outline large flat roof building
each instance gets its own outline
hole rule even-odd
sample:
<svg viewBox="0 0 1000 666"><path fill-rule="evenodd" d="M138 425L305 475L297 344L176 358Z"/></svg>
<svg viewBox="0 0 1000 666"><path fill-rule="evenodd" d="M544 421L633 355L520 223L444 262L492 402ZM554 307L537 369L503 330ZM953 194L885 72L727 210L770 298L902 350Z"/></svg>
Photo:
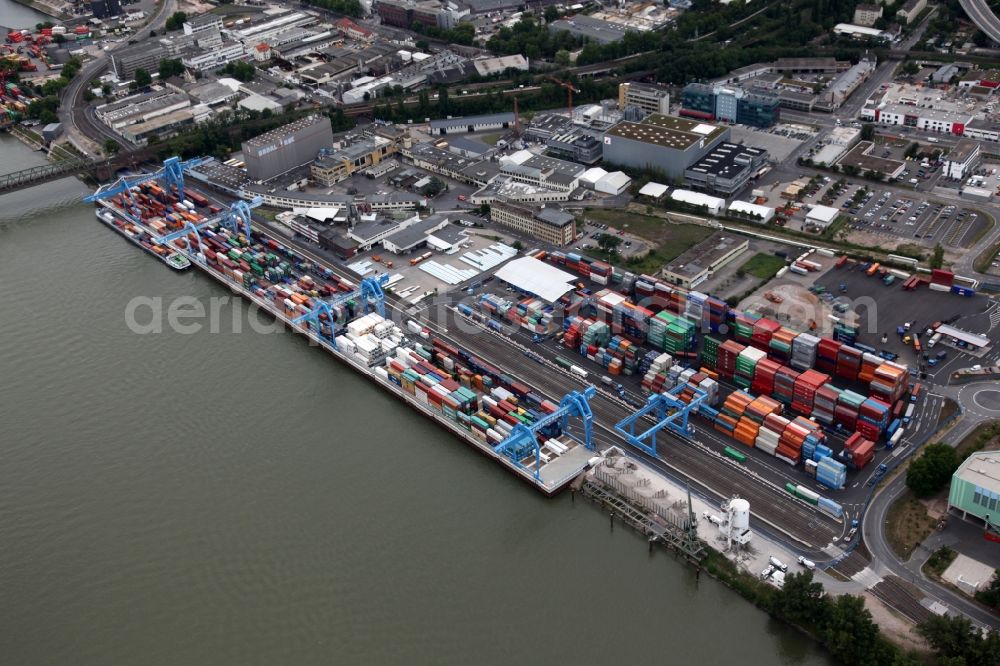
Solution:
<svg viewBox="0 0 1000 666"><path fill-rule="evenodd" d="M571 17L554 21L548 24L550 32L554 33L564 31L573 35L598 44L608 44L621 40L630 29L623 25L591 17L585 14L578 14Z"/></svg>
<svg viewBox="0 0 1000 666"><path fill-rule="evenodd" d="M661 275L667 282L689 289L695 287L709 278L718 270L744 252L749 246L748 239L716 232L700 243L684 252L662 270Z"/></svg>
<svg viewBox="0 0 1000 666"><path fill-rule="evenodd" d="M723 141L729 137L730 128L694 120L659 114L652 114L640 122L620 122L605 133L603 148L603 159L608 164L658 170L672 178L682 177L686 169Z"/></svg>
<svg viewBox="0 0 1000 666"><path fill-rule="evenodd" d="M254 180L267 180L313 161L321 148L331 148L333 141L332 127L328 117L313 115L293 122L266 133L243 142L242 149L248 175Z"/></svg>
<svg viewBox="0 0 1000 666"><path fill-rule="evenodd" d="M555 206L545 206L538 208L518 205L500 200L495 200L490 209L490 219L499 224L554 245L564 245L570 243L576 236L575 218L570 214Z"/></svg>
<svg viewBox="0 0 1000 666"><path fill-rule="evenodd" d="M766 163L769 154L765 149L725 142L719 144L703 157L688 168L684 175L686 185L727 197L731 197L745 187Z"/></svg>

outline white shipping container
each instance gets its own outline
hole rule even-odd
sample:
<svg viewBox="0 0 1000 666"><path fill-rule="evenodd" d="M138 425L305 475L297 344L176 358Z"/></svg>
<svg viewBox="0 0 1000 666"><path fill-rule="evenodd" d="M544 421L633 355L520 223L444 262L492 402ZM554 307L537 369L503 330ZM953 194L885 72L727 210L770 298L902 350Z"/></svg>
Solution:
<svg viewBox="0 0 1000 666"><path fill-rule="evenodd" d="M941 284L933 283L933 282L928 285L931 290L942 292L950 292L951 290L950 286Z"/></svg>

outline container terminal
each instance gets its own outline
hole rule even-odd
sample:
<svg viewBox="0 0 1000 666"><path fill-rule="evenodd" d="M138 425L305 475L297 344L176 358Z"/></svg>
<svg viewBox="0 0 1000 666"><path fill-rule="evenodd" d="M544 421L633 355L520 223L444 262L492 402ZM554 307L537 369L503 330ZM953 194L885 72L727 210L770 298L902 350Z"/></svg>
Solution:
<svg viewBox="0 0 1000 666"><path fill-rule="evenodd" d="M98 218L134 242L139 234L151 237L157 248L168 248L167 255L179 253L199 269L257 305L352 368L497 461L547 495L557 494L583 471L594 457L591 430L593 416L587 403L594 389L569 393L557 404L494 366L440 338L411 321L405 331L385 317L383 286L389 277L364 278L358 286L337 275L329 268L308 260L275 239L250 227L250 210L260 202L236 202L228 212L209 205L203 195L183 186L182 164L174 157L160 173L126 177L87 198L99 204ZM111 222L103 212L110 211L120 219Z"/></svg>
<svg viewBox="0 0 1000 666"><path fill-rule="evenodd" d="M852 503L840 495L858 486L859 472L899 444L919 391L906 366L851 345L849 324L841 326L836 340L794 331L768 319L734 311L710 296L673 288L645 275L623 279L608 266L571 253L531 251L524 259L572 271L596 289L575 291L556 304L566 313L561 323L553 315L554 308L528 296L515 302L484 292L475 304L440 309L427 326L408 320L405 329L373 319L386 304L405 319L405 307L394 303L370 277L357 286L308 246L266 230L265 220L250 228L251 206L239 201L226 211L183 184L182 167L170 160L160 174L128 177L90 197L157 234L158 243L183 253L198 267L269 310L284 323L307 336L549 494L559 491L596 458L592 449L624 444L666 474L696 482L699 490L724 498L736 488L756 505L756 519L815 555L839 540L852 517ZM670 435L669 455L656 445L659 431ZM185 216L172 215L182 200ZM811 262L804 256L797 263L807 268Z"/></svg>

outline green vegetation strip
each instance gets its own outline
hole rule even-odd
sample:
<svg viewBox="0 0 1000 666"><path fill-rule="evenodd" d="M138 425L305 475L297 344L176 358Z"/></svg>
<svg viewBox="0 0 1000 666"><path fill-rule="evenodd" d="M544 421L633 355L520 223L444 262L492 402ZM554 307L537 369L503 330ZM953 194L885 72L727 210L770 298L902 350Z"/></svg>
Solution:
<svg viewBox="0 0 1000 666"><path fill-rule="evenodd" d="M714 230L709 227L696 224L676 224L661 218L637 214L615 209L587 209L584 216L593 222L624 230L648 241L654 247L646 256L627 259L624 263L626 268L632 272L652 274L659 272L663 267L685 251L701 242L710 236Z"/></svg>
<svg viewBox="0 0 1000 666"><path fill-rule="evenodd" d="M775 276L785 265L785 260L770 254L761 253L757 253L741 266L739 270L745 273L766 281Z"/></svg>

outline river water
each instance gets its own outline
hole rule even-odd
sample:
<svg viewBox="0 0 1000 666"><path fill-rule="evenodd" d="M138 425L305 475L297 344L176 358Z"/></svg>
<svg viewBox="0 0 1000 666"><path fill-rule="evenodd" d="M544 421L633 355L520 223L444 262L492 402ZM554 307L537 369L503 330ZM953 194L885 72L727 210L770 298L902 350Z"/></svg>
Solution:
<svg viewBox="0 0 1000 666"><path fill-rule="evenodd" d="M17 3L12 0L0 0L0 26L12 28L23 28L34 29L35 25L42 22L55 20L43 13L26 6Z"/></svg>
<svg viewBox="0 0 1000 666"><path fill-rule="evenodd" d="M549 500L295 336L249 332L246 312L223 302L218 332L135 334L126 325L126 308L134 297L228 299L227 291L197 272L174 273L97 223L78 180L65 180L0 197L0 585L0 653L8 664L143 665L166 664L501 664L520 663L829 664L818 648L707 577L697 583L689 570L663 553L649 555L642 539L621 528L609 534L607 518L590 505L564 496ZM42 161L14 139L0 135L0 162L8 171Z"/></svg>

